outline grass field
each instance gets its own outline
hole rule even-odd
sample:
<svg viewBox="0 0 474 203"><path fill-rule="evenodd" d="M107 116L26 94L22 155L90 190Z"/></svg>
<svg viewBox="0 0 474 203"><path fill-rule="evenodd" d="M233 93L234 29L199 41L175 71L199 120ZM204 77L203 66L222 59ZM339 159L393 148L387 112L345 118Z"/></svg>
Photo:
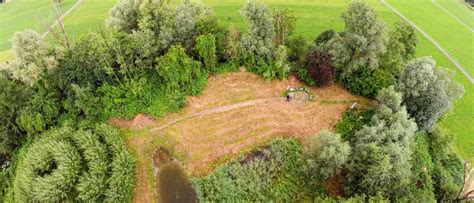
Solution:
<svg viewBox="0 0 474 203"><path fill-rule="evenodd" d="M42 22L43 19L51 23L55 16L54 11L51 7L51 0L12 0L5 4L0 4L0 52L3 52L7 50L11 49L11 44L10 40L13 34L17 31L21 31L27 28L36 30L42 34L46 29ZM77 0L64 0L61 4L61 9L64 11L73 5ZM7 54L0 54L0 58L1 57Z"/></svg>
<svg viewBox="0 0 474 203"><path fill-rule="evenodd" d="M473 33L444 11L428 0L389 0L388 2L413 21L446 49L470 74L474 76L474 40ZM464 85L466 93L462 100L456 103L454 113L448 115L440 124L457 137L456 147L460 155L474 163L474 115L474 85L470 84L448 59L427 40L418 35L420 40L416 56L431 56L437 61L438 65L452 70L457 73L455 79ZM297 23L296 32L311 40L318 34L326 29L342 30L343 22L340 17L341 13L345 10L351 1L347 0L262 0L272 8L288 8L294 10L299 19ZM116 1L112 0L83 0L82 4L66 18L65 23L67 31L75 39L85 35L90 31L96 30L103 25L109 9ZM213 7L217 15L227 24L233 24L240 28L245 28L243 21L238 11L244 4L246 0L203 0L204 3ZM473 13L457 0L434 0L471 27L474 22L472 18ZM378 0L366 0L371 4L382 19L391 27L394 22L402 20ZM34 27L35 25L28 24L23 21L18 21L1 17L0 23L14 22L19 25ZM0 55L0 59L11 57L11 53L3 51ZM34 2L25 0L14 0L8 6L12 6L14 2ZM0 16L4 15L2 11L5 7L0 6ZM16 12L25 8L16 8ZM3 27L1 37L3 41Z"/></svg>
<svg viewBox="0 0 474 203"><path fill-rule="evenodd" d="M455 0L432 0L452 15L458 19L463 23L470 29L474 31L474 11L472 8L468 8L466 4L459 3L459 1Z"/></svg>

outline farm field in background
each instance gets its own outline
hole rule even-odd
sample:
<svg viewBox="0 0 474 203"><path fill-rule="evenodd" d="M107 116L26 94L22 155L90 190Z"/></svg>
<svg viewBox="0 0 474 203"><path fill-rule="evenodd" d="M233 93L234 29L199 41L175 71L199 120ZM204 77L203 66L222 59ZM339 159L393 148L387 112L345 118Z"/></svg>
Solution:
<svg viewBox="0 0 474 203"><path fill-rule="evenodd" d="M472 75L474 75L474 34L444 11L428 0L389 0L388 2L415 23L437 41ZM464 158L474 162L474 125L468 125L474 122L474 87L456 68L448 59L427 40L419 35L419 43L416 56L432 56L439 66L448 68L456 72L456 80L464 85L466 93L462 99L456 103L454 113L446 115L448 116L439 124L457 137L456 146L458 151ZM340 15L347 7L351 1L347 0L262 0L272 8L287 8L293 10L298 18L295 34L300 34L310 40L326 29L342 30L343 24ZM105 20L109 9L115 4L115 0L84 0L64 21L66 29L73 39L77 39L104 26ZM11 12L20 19L3 17L5 7L0 6L0 23L2 30L0 37L0 60L11 58L9 36L5 35L3 23L15 21L15 26L23 26L16 28L11 27L11 33L26 28L37 28L38 26L34 20L34 15L27 15L29 10L35 10L42 5L49 5L49 0L41 0L37 6L30 6L32 1L22 0L13 0L13 2L4 6L12 6L21 2L22 6L15 7ZM244 24L239 12L246 0L203 0L202 2L212 7L220 19L227 24L232 24L244 30ZM471 27L473 23L472 17L473 13L459 2L444 0L435 1L453 13ZM367 0L390 28L396 22L402 19L377 0ZM72 5L75 1L67 0L65 6Z"/></svg>

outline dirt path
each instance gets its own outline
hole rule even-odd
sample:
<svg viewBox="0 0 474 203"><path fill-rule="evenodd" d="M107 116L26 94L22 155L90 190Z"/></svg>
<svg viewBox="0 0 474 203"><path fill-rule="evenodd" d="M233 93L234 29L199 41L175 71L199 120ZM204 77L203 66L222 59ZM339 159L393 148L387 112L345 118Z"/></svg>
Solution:
<svg viewBox="0 0 474 203"><path fill-rule="evenodd" d="M384 0L380 0L382 4L386 5L386 6L394 12L411 25L426 38L439 50L453 63L472 84L474 84L474 80L467 72L451 55L439 44L425 32L413 22L406 17L393 7Z"/></svg>
<svg viewBox="0 0 474 203"><path fill-rule="evenodd" d="M43 38L47 36L59 23L60 22L62 22L64 18L72 12L82 1L83 0L77 0L77 2L69 9L64 13L63 14L63 15L52 24L46 32L44 32L42 36Z"/></svg>
<svg viewBox="0 0 474 203"><path fill-rule="evenodd" d="M216 107L205 110L197 113L193 113L179 118L177 118L161 126L153 128L149 131L154 132L161 130L181 121L187 119L198 116L202 116L212 114L230 111L236 109L255 105L269 101L274 100L281 100L284 98L278 97L273 97L275 98L257 99L252 100L231 104L229 105Z"/></svg>

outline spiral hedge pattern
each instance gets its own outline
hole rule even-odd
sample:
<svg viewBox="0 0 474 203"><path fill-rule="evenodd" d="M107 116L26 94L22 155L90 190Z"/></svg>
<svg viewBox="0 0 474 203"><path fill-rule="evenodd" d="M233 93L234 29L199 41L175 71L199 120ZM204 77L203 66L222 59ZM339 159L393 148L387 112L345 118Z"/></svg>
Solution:
<svg viewBox="0 0 474 203"><path fill-rule="evenodd" d="M117 131L106 125L99 125L91 130L75 130L69 127L52 130L42 135L27 148L18 164L13 189L15 201L22 202L56 202L60 201L115 202L127 202L131 200L134 183L134 176L135 160L126 149Z"/></svg>

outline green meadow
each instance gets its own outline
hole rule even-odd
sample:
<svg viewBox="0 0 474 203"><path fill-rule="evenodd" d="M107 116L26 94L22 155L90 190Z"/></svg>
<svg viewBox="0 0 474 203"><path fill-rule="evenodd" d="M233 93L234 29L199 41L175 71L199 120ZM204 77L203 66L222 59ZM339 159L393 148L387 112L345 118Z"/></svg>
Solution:
<svg viewBox="0 0 474 203"><path fill-rule="evenodd" d="M439 43L465 68L467 72L474 76L474 33L470 31L462 24L429 0L388 0L389 3L410 19ZM456 72L455 80L464 85L466 93L462 99L455 104L455 109L440 122L440 126L455 135L457 139L455 145L457 150L462 157L474 164L474 86L456 68L449 60L426 39L419 35L419 43L416 56L431 56L436 60L439 66L447 68ZM298 18L295 34L299 34L312 41L318 34L327 29L334 29L341 32L343 26L343 22L340 16L351 1L347 0L262 0L272 8L287 8L293 10ZM32 0L15 0L8 4L0 7L0 24L2 31L0 37L0 51L8 50L11 46L8 40L13 32L29 27L38 29L38 25L32 16L39 8L48 9L47 4L48 0L41 0L38 6L31 6ZM83 0L82 4L65 19L64 23L68 33L73 39L77 39L103 27L108 11L116 1L112 0ZM244 24L239 12L240 8L244 5L245 0L203 0L202 2L212 7L217 15L225 24L235 26L244 29ZM473 11L457 0L435 0L442 6L455 15L467 25L474 27ZM391 27L395 22L403 20L385 6L378 0L365 0L372 5L380 17ZM11 57L8 52L0 52L0 60ZM65 5L72 5L73 0L68 0ZM8 29L3 28L5 24L9 25ZM5 11L11 13L6 16ZM12 9L6 9L8 5Z"/></svg>

